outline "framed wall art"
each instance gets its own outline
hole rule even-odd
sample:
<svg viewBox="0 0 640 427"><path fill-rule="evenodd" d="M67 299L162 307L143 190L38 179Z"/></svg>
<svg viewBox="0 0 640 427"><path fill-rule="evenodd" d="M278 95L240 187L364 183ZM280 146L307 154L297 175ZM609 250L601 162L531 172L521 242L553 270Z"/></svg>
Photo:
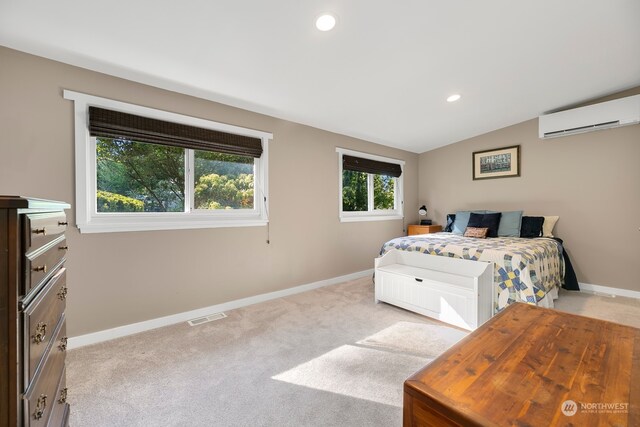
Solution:
<svg viewBox="0 0 640 427"><path fill-rule="evenodd" d="M488 150L473 152L472 156L473 166L473 180L490 179L494 178L515 177L520 176L520 145Z"/></svg>

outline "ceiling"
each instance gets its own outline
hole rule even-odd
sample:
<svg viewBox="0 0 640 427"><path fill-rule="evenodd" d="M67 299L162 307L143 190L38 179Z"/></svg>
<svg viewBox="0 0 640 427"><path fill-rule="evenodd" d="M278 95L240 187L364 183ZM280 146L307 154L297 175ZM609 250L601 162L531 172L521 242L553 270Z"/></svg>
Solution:
<svg viewBox="0 0 640 427"><path fill-rule="evenodd" d="M103 2L80 0L0 0L0 44L5 46L98 71L418 153L536 117L542 113L640 85L640 0L460 0L456 1L310 0L114 0ZM315 30L314 19L324 11L334 11L338 20L335 30L325 33ZM448 104L445 99L454 92L462 94L462 100Z"/></svg>

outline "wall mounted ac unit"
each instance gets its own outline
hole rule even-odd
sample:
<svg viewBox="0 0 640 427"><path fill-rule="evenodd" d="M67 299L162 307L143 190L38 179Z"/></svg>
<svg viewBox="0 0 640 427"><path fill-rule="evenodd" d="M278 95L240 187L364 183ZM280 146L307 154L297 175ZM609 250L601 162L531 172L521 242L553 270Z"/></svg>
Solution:
<svg viewBox="0 0 640 427"><path fill-rule="evenodd" d="M539 116L539 138L545 139L582 133L596 130L605 129L640 123L640 95L628 97L545 115Z"/></svg>

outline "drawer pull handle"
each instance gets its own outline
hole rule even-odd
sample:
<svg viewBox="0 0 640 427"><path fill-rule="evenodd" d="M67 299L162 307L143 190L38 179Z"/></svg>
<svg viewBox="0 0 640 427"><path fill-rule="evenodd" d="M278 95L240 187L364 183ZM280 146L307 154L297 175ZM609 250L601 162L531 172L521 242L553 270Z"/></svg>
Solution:
<svg viewBox="0 0 640 427"><path fill-rule="evenodd" d="M60 351L66 351L67 347L68 338L66 336L61 338L60 343L58 347Z"/></svg>
<svg viewBox="0 0 640 427"><path fill-rule="evenodd" d="M39 344L43 342L46 336L46 334L47 324L43 322L39 322L36 326L34 335L32 335L32 339L35 344Z"/></svg>
<svg viewBox="0 0 640 427"><path fill-rule="evenodd" d="M37 228L32 230L32 233L35 234L39 234L46 235L46 228L44 227L40 229Z"/></svg>
<svg viewBox="0 0 640 427"><path fill-rule="evenodd" d="M47 395L43 394L41 394L38 399L36 404L35 411L33 414L34 419L39 421L42 417L45 411L47 403Z"/></svg>
<svg viewBox="0 0 640 427"><path fill-rule="evenodd" d="M47 272L47 266L45 265L41 266L38 266L33 268L32 270L35 272Z"/></svg>
<svg viewBox="0 0 640 427"><path fill-rule="evenodd" d="M57 249L62 250L68 250L68 246L66 245L62 246L61 246Z"/></svg>
<svg viewBox="0 0 640 427"><path fill-rule="evenodd" d="M67 397L67 393L68 389L66 387L60 390L60 396L58 400L58 403L62 404L66 403Z"/></svg>
<svg viewBox="0 0 640 427"><path fill-rule="evenodd" d="M61 226L67 226L68 224L68 222L64 221L58 221L58 225Z"/></svg>
<svg viewBox="0 0 640 427"><path fill-rule="evenodd" d="M423 282L423 279L419 278L415 278L416 281L419 282Z"/></svg>
<svg viewBox="0 0 640 427"><path fill-rule="evenodd" d="M66 286L62 286L58 292L57 294L58 300L59 298L62 302L63 301L66 299L68 291L68 289Z"/></svg>

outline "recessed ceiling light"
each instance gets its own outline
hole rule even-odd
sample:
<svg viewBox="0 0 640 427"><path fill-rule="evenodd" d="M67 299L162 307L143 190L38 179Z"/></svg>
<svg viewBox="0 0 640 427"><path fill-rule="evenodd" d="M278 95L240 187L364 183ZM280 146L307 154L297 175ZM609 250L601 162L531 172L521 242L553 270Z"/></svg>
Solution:
<svg viewBox="0 0 640 427"><path fill-rule="evenodd" d="M447 102L453 102L458 101L461 97L461 95L459 94L452 94L447 98Z"/></svg>
<svg viewBox="0 0 640 427"><path fill-rule="evenodd" d="M316 26L318 30L323 31L328 31L332 30L335 26L336 20L335 16L331 14L325 13L318 17L316 21Z"/></svg>

